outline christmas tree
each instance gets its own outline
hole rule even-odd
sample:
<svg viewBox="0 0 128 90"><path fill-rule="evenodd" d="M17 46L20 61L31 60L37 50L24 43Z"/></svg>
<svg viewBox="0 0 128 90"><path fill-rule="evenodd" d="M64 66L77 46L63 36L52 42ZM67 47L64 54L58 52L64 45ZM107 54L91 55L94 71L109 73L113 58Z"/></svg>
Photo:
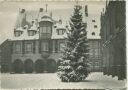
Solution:
<svg viewBox="0 0 128 90"><path fill-rule="evenodd" d="M87 66L88 58L88 54L89 50L88 47L88 43L87 36L86 27L82 20L82 15L81 11L82 7L80 5L76 5L74 9L74 12L70 19L70 24L71 30L69 30L67 41L65 51L64 49L63 57L59 59L60 62L58 68L58 76L60 77L61 81L66 82L78 82L84 80L85 80L85 79L88 75Z"/></svg>

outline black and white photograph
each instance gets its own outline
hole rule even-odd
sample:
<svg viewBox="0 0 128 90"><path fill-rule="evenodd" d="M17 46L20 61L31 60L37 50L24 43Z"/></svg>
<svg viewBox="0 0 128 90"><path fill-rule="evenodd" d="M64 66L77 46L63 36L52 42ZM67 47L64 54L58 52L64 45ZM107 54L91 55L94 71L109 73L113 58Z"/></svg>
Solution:
<svg viewBox="0 0 128 90"><path fill-rule="evenodd" d="M0 3L0 73L0 90L53 90L90 90L127 90L127 72L126 43L126 1L124 0L66 0L1 0Z"/></svg>

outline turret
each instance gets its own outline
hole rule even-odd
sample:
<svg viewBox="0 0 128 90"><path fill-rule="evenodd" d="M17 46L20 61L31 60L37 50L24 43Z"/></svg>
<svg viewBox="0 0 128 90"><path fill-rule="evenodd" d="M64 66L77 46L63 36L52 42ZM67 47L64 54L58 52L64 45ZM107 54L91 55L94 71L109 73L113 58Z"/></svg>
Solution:
<svg viewBox="0 0 128 90"><path fill-rule="evenodd" d="M47 4L46 7L46 11L42 12L41 13L43 14L39 14L38 20L39 24L39 35L40 39L46 39L51 38L52 32L53 22L54 22L51 16L51 13L47 12ZM40 12L39 11L39 13L40 13Z"/></svg>

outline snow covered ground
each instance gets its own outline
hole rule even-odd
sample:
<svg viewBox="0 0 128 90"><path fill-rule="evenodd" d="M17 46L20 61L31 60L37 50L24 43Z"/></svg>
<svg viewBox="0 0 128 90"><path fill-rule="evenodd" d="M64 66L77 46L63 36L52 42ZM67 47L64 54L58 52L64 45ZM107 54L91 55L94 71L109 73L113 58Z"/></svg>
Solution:
<svg viewBox="0 0 128 90"><path fill-rule="evenodd" d="M116 80L118 79L117 77L113 78L110 76L103 75L103 73L97 72L93 73L91 73L87 78L86 80L82 82L68 83L61 82L57 76L57 74L55 73L50 73L34 74L1 74L1 87L4 88L8 89L11 88L9 89L20 88L30 88L37 89L35 88L47 89L51 89L49 88L55 89L59 88L60 89L75 89L73 88L78 89L98 89L96 88L100 89L104 89L108 90L105 88L111 88L111 90L124 90L126 89L122 89L120 88L125 88L126 86L125 87L126 80L120 81Z"/></svg>

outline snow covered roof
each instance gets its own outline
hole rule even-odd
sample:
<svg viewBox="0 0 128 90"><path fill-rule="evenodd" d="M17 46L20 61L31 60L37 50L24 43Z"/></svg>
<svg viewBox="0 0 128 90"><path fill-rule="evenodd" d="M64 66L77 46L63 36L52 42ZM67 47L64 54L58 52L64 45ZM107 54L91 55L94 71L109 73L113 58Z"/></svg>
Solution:
<svg viewBox="0 0 128 90"><path fill-rule="evenodd" d="M35 35L31 36L28 35L27 29L24 29L22 34L18 37L12 36L14 37L10 38L11 41L22 40L30 40L39 39L39 34L37 32Z"/></svg>
<svg viewBox="0 0 128 90"><path fill-rule="evenodd" d="M57 29L65 29L66 25L62 23L58 23L55 25Z"/></svg>
<svg viewBox="0 0 128 90"><path fill-rule="evenodd" d="M15 38L15 34L10 40L14 41L17 40L30 40L39 39L38 25L40 24L37 24L35 21L31 24L34 24L30 26L32 27L28 28L27 24L25 27L27 28L24 28L20 27L15 30L19 30L23 32L20 36L16 37ZM65 24L57 22L55 23L54 24L52 27L53 29L52 30L52 34L51 39L63 39L67 38L67 33L66 35L67 29L65 25ZM37 31L37 33L35 35L31 36L28 35L28 31L29 31L32 30ZM58 30L61 29L65 30L64 33L65 34L59 35L58 36L57 30ZM49 20L53 20L49 17L45 17L47 18L44 17L43 21L44 20L48 21ZM55 26L57 27L55 29L54 25Z"/></svg>
<svg viewBox="0 0 128 90"><path fill-rule="evenodd" d="M67 30L66 26L62 23L57 23L55 26L57 27L53 29L52 35L51 39L63 39L67 38L67 32L66 34ZM58 35L57 30L58 30L61 29L65 30L63 35Z"/></svg>
<svg viewBox="0 0 128 90"><path fill-rule="evenodd" d="M15 31L19 31L23 32L24 31L22 27L20 27L14 30Z"/></svg>
<svg viewBox="0 0 128 90"><path fill-rule="evenodd" d="M38 16L38 22L43 21L45 21L54 22L53 18L52 20L51 12L40 12Z"/></svg>
<svg viewBox="0 0 128 90"><path fill-rule="evenodd" d="M37 25L33 24L28 30L28 31L31 30L37 31L38 29Z"/></svg>
<svg viewBox="0 0 128 90"><path fill-rule="evenodd" d="M68 28L70 28L69 26L67 29L66 24L62 23L62 21L61 20L57 21L58 20L53 20L53 18L51 12L47 12L31 11L27 11L23 13L20 13L19 17L17 17L21 19L18 20L18 24L15 30L16 31L21 31L23 32L20 36L16 37L14 36L10 39L13 40L28 40L39 39L39 31L38 33L39 29L38 31L39 23L41 21L48 21L53 23L52 30L52 34L51 39L63 39L67 38L67 36ZM92 31L92 28L89 28L94 26L95 25L91 26L92 25L91 23L91 19L87 18L85 18L83 19L88 21L85 21L89 23L87 30L88 31L87 36L88 39L100 39L99 33L97 33L99 31L96 29L94 30ZM33 30L37 32L35 35L31 36L28 35L28 31L31 31L29 30ZM65 30L63 34L62 35L58 35L58 30L61 29ZM92 32L94 31L96 31L96 33L95 35L92 35ZM23 22L25 23L22 23ZM25 27L27 28L24 28Z"/></svg>
<svg viewBox="0 0 128 90"><path fill-rule="evenodd" d="M12 40L28 40L39 39L39 31L38 33L39 22L44 21L48 21L53 23L52 30L52 34L51 39L63 39L67 37L66 30L66 26L62 23L58 22L60 21L54 20L52 18L52 13L50 12L46 12L30 11L26 11L22 13L19 13L18 21L20 22L17 22L18 24L16 28L17 31L21 31L23 32L20 36L16 37L15 38L15 34L11 39ZM63 35L58 35L57 31L58 29L62 29L66 31L65 32ZM28 35L28 31L37 31L37 32L36 34L32 36ZM25 24L26 23L21 23L23 22L27 22L25 21L29 22ZM53 27L56 26L56 28ZM25 25L22 25L23 24Z"/></svg>
<svg viewBox="0 0 128 90"><path fill-rule="evenodd" d="M54 22L51 18L42 18L38 21L40 22L41 21L45 21Z"/></svg>

